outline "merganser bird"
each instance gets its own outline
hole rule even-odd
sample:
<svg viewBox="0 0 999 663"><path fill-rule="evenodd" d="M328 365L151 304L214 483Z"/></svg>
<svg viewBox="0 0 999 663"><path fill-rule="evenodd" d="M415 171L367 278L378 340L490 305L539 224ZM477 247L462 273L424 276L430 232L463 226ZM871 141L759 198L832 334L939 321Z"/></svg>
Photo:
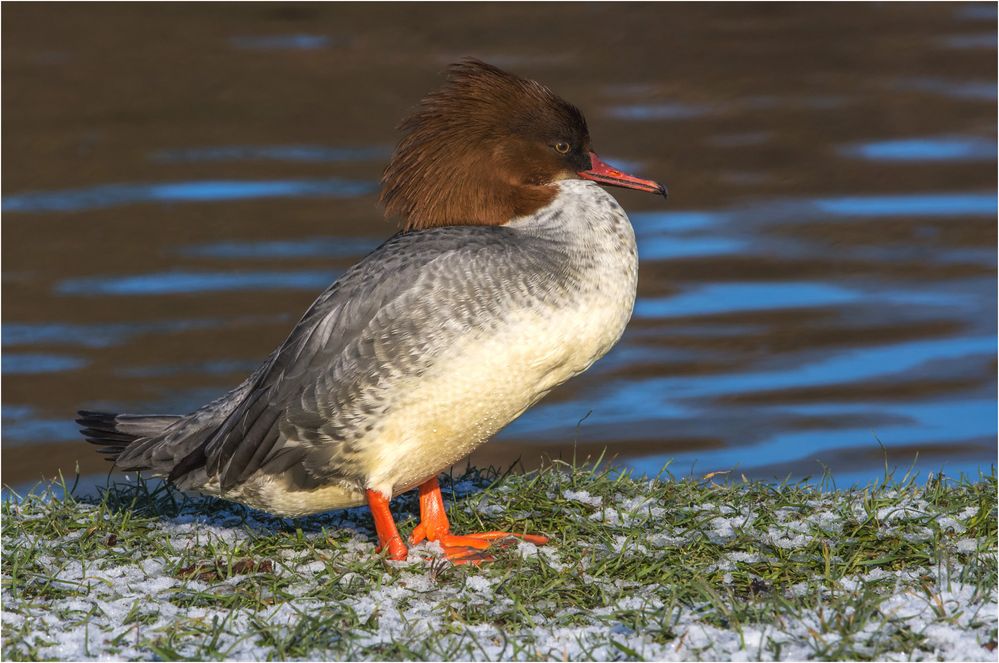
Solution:
<svg viewBox="0 0 999 663"><path fill-rule="evenodd" d="M451 533L436 475L463 458L563 382L587 369L617 342L631 316L636 293L638 261L634 231L622 207L596 183L666 195L665 187L618 171L597 158L582 113L541 84L469 58L451 66L446 84L426 97L401 127L404 135L383 175L381 199L387 214L401 216L402 230L350 269L318 297L287 338L248 379L228 393L187 415L136 415L80 411L81 432L121 469L165 477L180 489L224 498L282 516L298 516L368 503L380 546L394 561L408 556L388 506L392 497L419 486L420 519L409 542L437 541L454 564L490 560L484 550L500 538L516 537L541 545L548 541L544 536L498 532L459 535Z"/></svg>

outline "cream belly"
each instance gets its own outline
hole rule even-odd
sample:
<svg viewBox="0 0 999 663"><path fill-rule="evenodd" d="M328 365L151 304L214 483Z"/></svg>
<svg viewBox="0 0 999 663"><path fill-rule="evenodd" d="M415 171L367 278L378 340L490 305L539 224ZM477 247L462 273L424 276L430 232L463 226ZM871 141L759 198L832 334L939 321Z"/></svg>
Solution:
<svg viewBox="0 0 999 663"><path fill-rule="evenodd" d="M473 339L449 353L452 358L439 361L433 372L414 384L406 399L387 420L364 458L369 478L369 486L386 494L399 494L419 484L466 456L554 388L587 368L610 349L620 336L631 312L631 302L620 301L615 304L608 302L582 310L561 311L547 315L523 313L508 325L503 333Z"/></svg>
<svg viewBox="0 0 999 663"><path fill-rule="evenodd" d="M199 491L232 500L267 512L289 517L295 517L313 514L336 509L363 505L367 502L365 492L355 485L347 484L332 484L311 490L296 490L279 478L258 475L230 494L220 495L216 483L213 490L209 485Z"/></svg>

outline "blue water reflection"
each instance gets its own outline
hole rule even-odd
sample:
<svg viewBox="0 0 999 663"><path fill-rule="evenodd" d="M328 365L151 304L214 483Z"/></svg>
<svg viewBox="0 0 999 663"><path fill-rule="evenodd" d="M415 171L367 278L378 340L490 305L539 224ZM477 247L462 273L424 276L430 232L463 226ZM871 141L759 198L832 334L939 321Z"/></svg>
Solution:
<svg viewBox="0 0 999 663"><path fill-rule="evenodd" d="M761 224L767 226L777 223L805 223L826 218L845 217L909 217L913 218L959 216L995 216L999 207L999 199L995 192L957 192L883 195L861 195L807 198L778 198L760 203L750 202L728 210L684 210L664 212L644 212L631 215L638 239L648 241L660 236L678 240L717 239L741 242L745 240L741 235L747 227ZM762 239L756 235L754 245Z"/></svg>
<svg viewBox="0 0 999 663"><path fill-rule="evenodd" d="M140 335L153 333L172 334L222 327L268 324L287 320L287 316L283 314L266 316L244 316L228 319L209 318L199 319L183 319L95 324L55 323L31 323L5 322L0 329L3 347L39 345L66 345L90 348L105 348L123 344Z"/></svg>
<svg viewBox="0 0 999 663"><path fill-rule="evenodd" d="M995 22L999 16L999 11L995 2L975 2L973 3L962 3L958 5L955 14L956 18L972 21L988 21Z"/></svg>
<svg viewBox="0 0 999 663"><path fill-rule="evenodd" d="M978 355L985 357L996 352L996 337L954 337L948 338L905 342L846 350L809 361L802 361L782 370L749 372L733 375L725 375L687 382L684 387L686 397L713 397L795 387L806 387L865 381L887 377L923 366L933 361L954 360ZM667 390L675 386L675 379L666 379L658 384Z"/></svg>
<svg viewBox="0 0 999 663"><path fill-rule="evenodd" d="M608 108L605 114L616 119L648 121L655 120L685 120L700 117L712 112L712 107L704 105L674 102L673 103L621 105Z"/></svg>
<svg viewBox="0 0 999 663"><path fill-rule="evenodd" d="M214 243L183 247L178 251L183 255L195 257L226 259L277 259L327 257L345 258L366 254L379 246L385 240L376 238L358 237L316 237L293 240L277 241L239 242L235 241Z"/></svg>
<svg viewBox="0 0 999 663"><path fill-rule="evenodd" d="M9 351L2 353L2 374L7 375L25 375L47 373L56 373L77 370L87 365L88 361L84 358L68 355L33 353L13 353Z"/></svg>
<svg viewBox="0 0 999 663"><path fill-rule="evenodd" d="M652 232L688 232L709 230L730 219L732 215L723 211L689 210L657 212L637 212L629 215L635 228L636 235L640 237L645 236Z"/></svg>
<svg viewBox="0 0 999 663"><path fill-rule="evenodd" d="M2 409L2 433L4 445L34 444L40 441L49 442L59 442L79 440L79 432L77 427L69 417L60 417L56 418L40 416L36 410L29 406L3 404Z"/></svg>
<svg viewBox="0 0 999 663"><path fill-rule="evenodd" d="M245 36L232 37L229 41L232 46L239 49L268 51L273 50L313 50L325 48L332 43L330 37L323 35L301 34L289 34L285 35Z"/></svg>
<svg viewBox="0 0 999 663"><path fill-rule="evenodd" d="M839 429L831 431L814 430L780 433L763 442L747 447L729 448L714 450L707 461L704 454L695 452L670 453L665 447L662 455L649 457L633 463L640 471L655 472L671 459L674 467L682 471L697 464L704 472L725 469L752 470L765 468L778 461L783 465L805 460L824 450L846 447L865 455L875 453L883 446L887 451L891 465L906 467L914 461L914 455L893 453L891 448L900 446L910 448L914 446L939 447L948 443L957 444L994 435L985 422L995 422L996 404L994 400L962 400L926 404L910 404L896 407L884 406L900 415L906 423L870 428ZM924 462L924 466L934 469L946 464L946 458ZM848 412L845 408L832 413L843 418ZM846 481L845 477L836 475L840 485ZM863 476L869 479L873 473L868 469ZM965 466L964 471L975 471Z"/></svg>
<svg viewBox="0 0 999 663"><path fill-rule="evenodd" d="M639 238L638 243L640 258L650 260L660 260L674 258L710 256L714 255L735 254L746 246L746 242L735 238L713 237L692 237L674 236L666 237Z"/></svg>
<svg viewBox="0 0 999 663"><path fill-rule="evenodd" d="M168 364L142 365L123 368L117 372L125 377L148 378L156 378L187 374L224 375L232 373L249 374L260 365L260 361L248 360L213 360L215 361L185 362Z"/></svg>
<svg viewBox="0 0 999 663"><path fill-rule="evenodd" d="M643 318L659 318L682 317L723 313L808 307L822 307L856 301L859 297L859 293L843 287L817 282L765 282L761 283L738 283L712 284L696 287L677 296L639 299L635 307L635 316Z"/></svg>
<svg viewBox="0 0 999 663"><path fill-rule="evenodd" d="M248 146L237 146L196 147L179 149L160 150L151 155L151 160L168 163L244 161L314 162L325 163L375 161L386 160L391 153L391 147L387 146L346 148L337 148L314 145L274 145Z"/></svg>
<svg viewBox="0 0 999 663"><path fill-rule="evenodd" d="M4 196L1 211L11 213L71 212L141 203L185 203L295 197L322 197L345 198L364 195L377 191L377 185L372 182L330 178L316 179L260 181L240 180L211 180L167 183L102 185L77 189L23 193Z"/></svg>
<svg viewBox="0 0 999 663"><path fill-rule="evenodd" d="M637 213L632 216L640 257L644 261L655 261L675 258L734 254L747 248L747 242L741 238L720 234L719 227L732 219L732 215L725 212L693 210Z"/></svg>
<svg viewBox="0 0 999 663"><path fill-rule="evenodd" d="M872 196L848 196L816 199L813 204L823 213L846 216L957 216L976 215L991 216L997 213L997 195L993 193L941 193L933 194L878 195Z"/></svg>
<svg viewBox="0 0 999 663"><path fill-rule="evenodd" d="M88 277L63 281L55 289L59 294L78 295L155 295L251 290L313 289L319 291L333 282L338 275L334 270L302 270L298 271L222 272L186 272L182 271L115 277Z"/></svg>
<svg viewBox="0 0 999 663"><path fill-rule="evenodd" d="M954 136L952 137L918 138L869 142L845 147L841 150L844 155L875 161L980 161L997 160L997 149L995 141L988 141L980 137L966 136Z"/></svg>
<svg viewBox="0 0 999 663"><path fill-rule="evenodd" d="M941 39L940 42L944 47L959 49L995 49L997 46L997 35L994 32L990 33L979 33L952 35Z"/></svg>
<svg viewBox="0 0 999 663"><path fill-rule="evenodd" d="M952 98L973 101L994 101L997 97L997 87L995 81L979 80L958 81L940 78L912 78L899 80L896 85L898 89L930 93Z"/></svg>

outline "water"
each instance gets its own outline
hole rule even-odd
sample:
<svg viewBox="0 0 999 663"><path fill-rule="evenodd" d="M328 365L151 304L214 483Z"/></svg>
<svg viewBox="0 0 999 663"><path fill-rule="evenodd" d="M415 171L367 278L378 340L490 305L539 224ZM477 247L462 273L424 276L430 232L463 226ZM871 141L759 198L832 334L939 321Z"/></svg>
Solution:
<svg viewBox="0 0 999 663"><path fill-rule="evenodd" d="M373 182L355 182L332 179L326 180L255 181L214 180L145 184L112 184L72 190L34 192L5 196L2 205L2 212L27 213L61 212L68 213L144 203L186 203L232 201L246 199L312 197L352 197L375 191L377 187Z"/></svg>
<svg viewBox="0 0 999 663"><path fill-rule="evenodd" d="M151 7L14 5L5 12L3 235L3 483L17 486L60 471L97 475L107 467L77 435L71 420L77 408L163 413L190 410L236 384L282 340L317 293L393 231L377 210L377 180L396 137L393 128L422 94L436 85L445 63L469 54L543 80L585 110L597 149L613 164L670 185L670 202L633 192L614 191L634 220L641 259L639 299L624 340L591 370L553 393L476 454L476 463L535 465L539 458L596 455L606 446L617 463L654 474L666 463L678 474L732 470L731 476L802 479L829 469L839 485L876 480L887 465L918 474L987 471L996 458L996 14L994 4L902 4L810 5L252 5Z"/></svg>

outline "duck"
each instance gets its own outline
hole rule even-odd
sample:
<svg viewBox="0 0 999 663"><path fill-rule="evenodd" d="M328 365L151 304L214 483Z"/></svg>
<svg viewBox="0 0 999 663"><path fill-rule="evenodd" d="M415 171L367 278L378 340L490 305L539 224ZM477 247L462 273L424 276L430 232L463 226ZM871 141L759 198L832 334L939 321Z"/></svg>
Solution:
<svg viewBox="0 0 999 663"><path fill-rule="evenodd" d="M410 545L434 541L454 565L494 560L488 549L502 542L549 543L546 535L499 531L452 533L437 476L501 430L556 387L584 371L616 345L630 319L636 296L638 260L634 229L622 206L601 186L623 187L667 197L664 185L621 172L596 156L583 113L543 84L468 57L448 67L445 83L422 99L400 126L402 135L382 176L380 200L388 217L399 218L400 230L323 291L283 341L247 379L224 395L183 416L78 411L81 434L121 470L161 477L181 490L229 500L285 518L365 505L371 509L378 550L392 560L405 560L409 552L392 516L390 500L414 488L419 491L419 521L408 538Z"/></svg>

